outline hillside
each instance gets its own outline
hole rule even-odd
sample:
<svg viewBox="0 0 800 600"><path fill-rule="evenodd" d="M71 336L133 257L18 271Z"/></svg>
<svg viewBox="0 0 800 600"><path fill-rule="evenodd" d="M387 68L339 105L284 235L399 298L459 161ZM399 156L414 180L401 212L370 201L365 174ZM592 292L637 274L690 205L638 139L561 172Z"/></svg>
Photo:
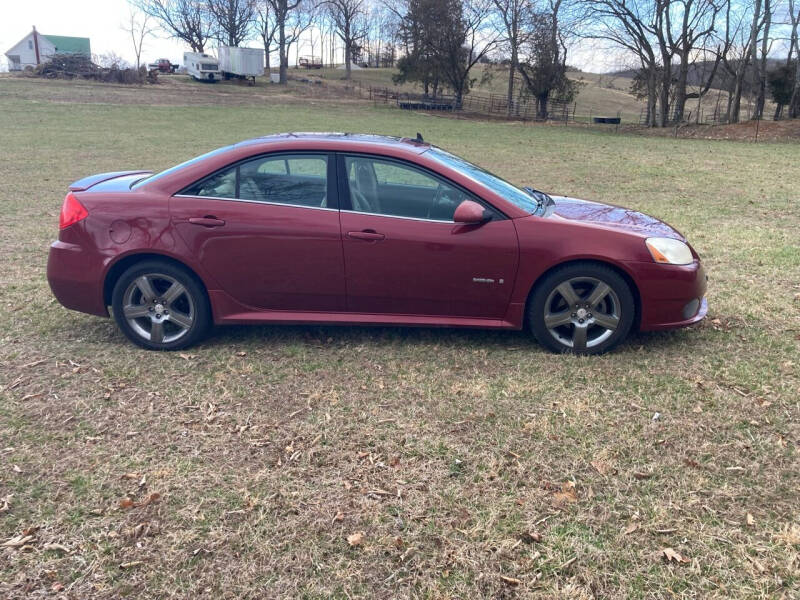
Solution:
<svg viewBox="0 0 800 600"><path fill-rule="evenodd" d="M638 122L643 103L628 93L631 78L579 72L570 72L569 77L582 84L576 101L578 114L615 115L620 111L625 122ZM480 93L505 94L507 89L507 70L504 66L488 65L476 65L473 74L475 81L472 91ZM365 85L390 88L408 92L422 92L421 85L408 83L396 86L391 79L396 70L383 68L367 68L352 71L352 80ZM323 69L318 71L308 71L309 76L319 76L327 80L338 80L344 78L344 71L340 69ZM292 75L305 72L292 70Z"/></svg>

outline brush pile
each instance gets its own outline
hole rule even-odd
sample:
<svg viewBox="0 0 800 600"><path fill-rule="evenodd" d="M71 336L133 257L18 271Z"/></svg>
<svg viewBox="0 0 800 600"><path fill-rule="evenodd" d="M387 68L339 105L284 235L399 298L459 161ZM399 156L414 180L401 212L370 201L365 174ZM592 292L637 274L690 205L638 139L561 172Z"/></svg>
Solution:
<svg viewBox="0 0 800 600"><path fill-rule="evenodd" d="M108 67L101 67L95 64L87 56L76 54L54 54L48 62L38 65L33 71L34 76L52 79L82 79L93 80L111 83L130 84L157 83L157 71L150 72L143 66L138 70L131 68L120 68L115 65Z"/></svg>

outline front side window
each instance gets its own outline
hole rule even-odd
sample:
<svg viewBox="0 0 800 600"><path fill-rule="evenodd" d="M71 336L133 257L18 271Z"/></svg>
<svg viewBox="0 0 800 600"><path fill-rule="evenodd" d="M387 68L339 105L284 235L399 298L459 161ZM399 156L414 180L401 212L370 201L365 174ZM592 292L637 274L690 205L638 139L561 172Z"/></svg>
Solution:
<svg viewBox="0 0 800 600"><path fill-rule="evenodd" d="M433 158L442 165L455 169L493 191L518 207L532 214L536 213L539 208L539 204L534 196L527 192L482 168L469 162L462 158L445 151L437 147L433 147L426 152L426 156Z"/></svg>
<svg viewBox="0 0 800 600"><path fill-rule="evenodd" d="M446 221L452 221L455 210L460 203L469 198L465 193L445 181L412 166L388 160L368 157L350 156L344 158L352 210L359 212L383 215Z"/></svg>
<svg viewBox="0 0 800 600"><path fill-rule="evenodd" d="M206 197L238 199L251 201L311 207L327 207L327 155L274 155L255 158L218 172L194 184L185 190L182 194Z"/></svg>

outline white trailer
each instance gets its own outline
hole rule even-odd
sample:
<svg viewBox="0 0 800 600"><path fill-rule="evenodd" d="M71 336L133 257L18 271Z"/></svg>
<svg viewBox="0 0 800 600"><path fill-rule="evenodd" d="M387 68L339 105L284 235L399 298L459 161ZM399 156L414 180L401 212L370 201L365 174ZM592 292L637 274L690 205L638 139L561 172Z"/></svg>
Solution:
<svg viewBox="0 0 800 600"><path fill-rule="evenodd" d="M264 53L263 49L223 46L218 48L220 70L226 79L235 78L240 78L249 79L255 83L255 77L263 75L264 69Z"/></svg>
<svg viewBox="0 0 800 600"><path fill-rule="evenodd" d="M197 80L213 82L220 78L221 74L218 60L214 57L204 53L184 52L183 60L186 71L191 77Z"/></svg>

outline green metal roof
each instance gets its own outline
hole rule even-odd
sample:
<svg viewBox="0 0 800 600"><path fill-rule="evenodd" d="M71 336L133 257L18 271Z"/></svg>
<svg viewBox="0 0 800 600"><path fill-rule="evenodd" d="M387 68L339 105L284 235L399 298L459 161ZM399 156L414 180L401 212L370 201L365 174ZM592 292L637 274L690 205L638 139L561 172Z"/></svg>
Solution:
<svg viewBox="0 0 800 600"><path fill-rule="evenodd" d="M62 36L40 34L52 43L56 48L56 53L64 53L83 54L87 56L91 56L90 43L90 38Z"/></svg>

